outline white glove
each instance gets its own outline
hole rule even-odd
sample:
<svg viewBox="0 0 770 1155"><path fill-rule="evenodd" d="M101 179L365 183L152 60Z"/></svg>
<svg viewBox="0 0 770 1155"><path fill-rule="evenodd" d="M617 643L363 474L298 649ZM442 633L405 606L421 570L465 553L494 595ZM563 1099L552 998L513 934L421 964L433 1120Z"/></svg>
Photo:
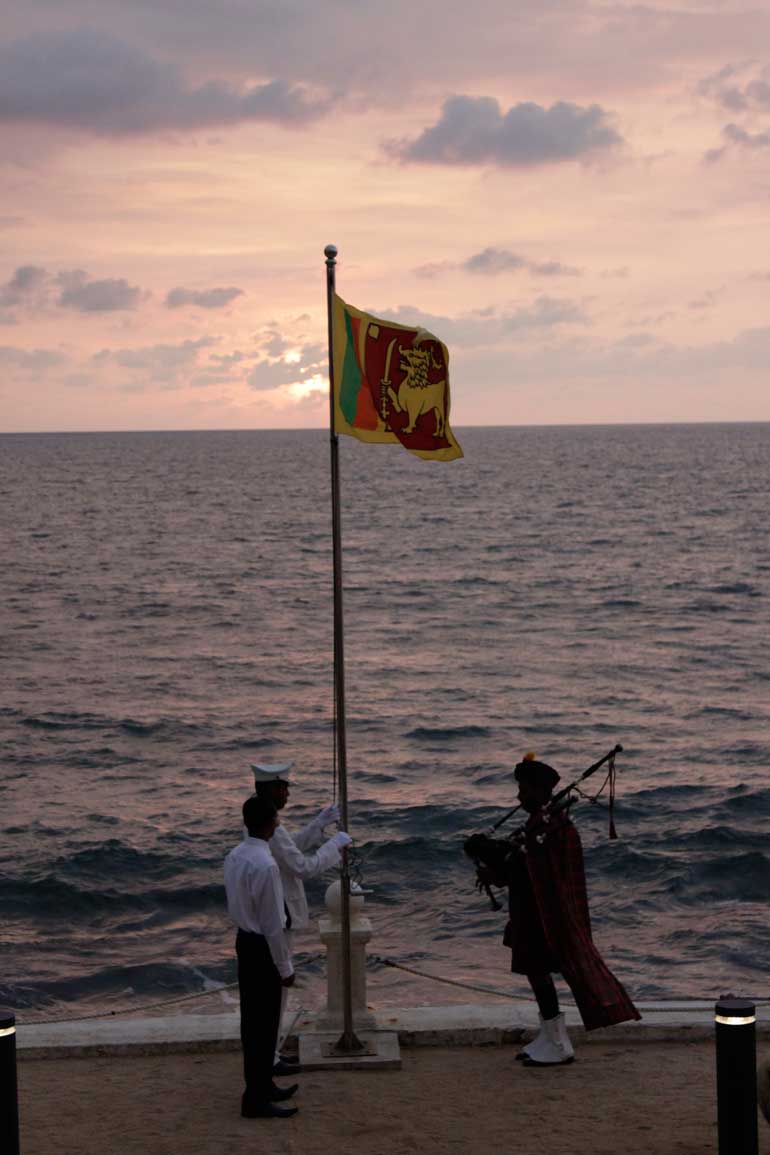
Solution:
<svg viewBox="0 0 770 1155"><path fill-rule="evenodd" d="M340 810L338 804L332 803L323 808L319 813L314 821L322 829L331 823L339 821L340 815Z"/></svg>
<svg viewBox="0 0 770 1155"><path fill-rule="evenodd" d="M337 831L329 840L339 851L352 844L353 840L350 835L343 831Z"/></svg>

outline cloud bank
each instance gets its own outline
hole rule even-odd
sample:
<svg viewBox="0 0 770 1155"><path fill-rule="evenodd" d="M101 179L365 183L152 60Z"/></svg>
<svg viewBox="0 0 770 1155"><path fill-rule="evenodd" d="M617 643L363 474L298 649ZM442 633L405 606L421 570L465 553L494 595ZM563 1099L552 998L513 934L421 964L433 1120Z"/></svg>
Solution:
<svg viewBox="0 0 770 1155"><path fill-rule="evenodd" d="M159 388L168 389L183 387L198 364L199 353L217 343L217 339L209 336L204 336L194 340L188 339L176 344L164 343L135 348L103 349L91 357L91 366L98 370L113 366L129 372L122 380L123 387L145 389Z"/></svg>
<svg viewBox="0 0 770 1155"><path fill-rule="evenodd" d="M275 389L298 383L303 384L326 372L326 351L322 345L315 343L305 343L294 349L291 343L274 332L270 331L262 338L262 354L253 366L247 377L247 383L251 389L262 392ZM278 356L273 356L270 351L280 347L281 351Z"/></svg>
<svg viewBox="0 0 770 1155"><path fill-rule="evenodd" d="M759 127L770 112L770 67L757 68L754 63L734 65L730 64L703 79L697 87L698 94L715 103L720 110L727 110L745 123L733 121L723 126L721 133L723 146L705 152L704 159L710 163L719 162L729 151L760 152L770 147L770 130Z"/></svg>
<svg viewBox="0 0 770 1155"><path fill-rule="evenodd" d="M0 121L22 123L37 123L110 135L125 135L230 125L246 121L267 121L299 126L327 113L332 103L331 97L312 93L307 88L276 79L241 89L214 79L196 86L187 83L172 62L161 60L101 30L81 28L69 31L41 32L0 46Z"/></svg>
<svg viewBox="0 0 770 1155"><path fill-rule="evenodd" d="M124 311L135 309L151 295L123 278L93 278L83 269L71 269L53 273L43 267L31 265L19 266L5 283L0 285L0 310L6 310L6 321L16 319L10 310L25 310L29 312L52 306L88 313ZM209 310L223 308L245 293L243 289L233 286L199 290L176 287L168 291L165 300L166 306L170 309L192 306Z"/></svg>
<svg viewBox="0 0 770 1155"><path fill-rule="evenodd" d="M589 323L589 319L580 303L564 298L556 298L542 295L527 304L502 308L490 307L471 311L454 317L427 313L411 305L399 306L395 309L372 309L378 316L411 326L418 325L437 335L451 347L481 347L504 342L511 338L526 339L528 334L574 324L585 325Z"/></svg>
<svg viewBox="0 0 770 1155"><path fill-rule="evenodd" d="M37 266L28 265L18 267L13 275L0 289L0 307L8 308L22 303L29 300L37 291L43 288L47 277L46 270Z"/></svg>
<svg viewBox="0 0 770 1155"><path fill-rule="evenodd" d="M519 103L503 113L495 98L457 95L445 100L438 123L426 128L415 140L390 142L386 149L403 162L454 165L491 164L506 167L524 167L583 159L593 154L613 150L623 143L622 138L609 122L608 114L597 104L585 108L561 101L547 108L531 102Z"/></svg>
<svg viewBox="0 0 770 1155"><path fill-rule="evenodd" d="M178 287L169 291L166 298L167 307L173 309L189 305L207 309L222 308L245 292L238 287L214 288L207 290L191 290Z"/></svg>
<svg viewBox="0 0 770 1155"><path fill-rule="evenodd" d="M508 249L490 246L459 263L447 261L433 262L417 267L414 271L417 276L427 279L438 277L454 271L460 271L479 276L495 276L508 273L524 271L537 276L581 276L581 270L556 260L542 261L534 261Z"/></svg>
<svg viewBox="0 0 770 1155"><path fill-rule="evenodd" d="M27 349L10 346L0 346L0 366L11 367L27 372L37 372L64 364L67 359L63 354L54 350L40 349Z"/></svg>
<svg viewBox="0 0 770 1155"><path fill-rule="evenodd" d="M136 308L143 298L142 290L135 286L131 286L125 279L111 278L92 281L84 270L75 270L60 273L55 280L62 287L57 301L61 307L73 309L85 313L130 310Z"/></svg>
<svg viewBox="0 0 770 1155"><path fill-rule="evenodd" d="M734 113L751 110L770 111L770 67L765 67L758 70L752 65L737 65L729 64L719 71L704 78L698 86L698 93L714 100L722 107Z"/></svg>

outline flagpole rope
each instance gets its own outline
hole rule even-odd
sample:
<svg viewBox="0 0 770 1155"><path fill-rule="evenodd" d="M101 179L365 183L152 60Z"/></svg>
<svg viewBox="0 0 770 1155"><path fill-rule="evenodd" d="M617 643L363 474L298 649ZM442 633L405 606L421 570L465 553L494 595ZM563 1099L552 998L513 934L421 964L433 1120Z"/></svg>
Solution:
<svg viewBox="0 0 770 1155"><path fill-rule="evenodd" d="M332 747L333 761L332 765L333 769L332 802L337 803L337 761L338 757L337 750L337 725L336 702L336 690L333 684L333 695L332 714L333 724Z"/></svg>

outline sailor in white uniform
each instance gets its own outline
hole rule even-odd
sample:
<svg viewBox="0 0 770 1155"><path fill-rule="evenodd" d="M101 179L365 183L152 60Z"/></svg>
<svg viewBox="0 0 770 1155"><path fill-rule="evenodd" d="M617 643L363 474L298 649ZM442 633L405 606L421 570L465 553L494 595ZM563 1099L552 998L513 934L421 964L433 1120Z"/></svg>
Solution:
<svg viewBox="0 0 770 1155"><path fill-rule="evenodd" d="M332 803L323 808L309 824L297 833L290 834L283 824L278 825L270 842L270 850L279 867L287 911L287 933L290 943L292 931L307 927L309 923L308 907L304 887L304 880L315 877L339 865L341 850L352 843L351 837L344 831L338 831L327 839L324 834L324 827L339 820L339 807ZM252 764L251 768L254 775L256 795L273 803L280 812L285 807L290 791L289 773L294 762L272 764L262 763ZM293 1074L293 1068L282 1059L276 1050L274 1074ZM288 992L284 988L281 1011L283 1017Z"/></svg>
<svg viewBox="0 0 770 1155"><path fill-rule="evenodd" d="M224 879L229 913L237 928L236 944L245 1088L240 1111L245 1118L286 1118L296 1114L296 1107L278 1107L277 1102L292 1097L299 1087L279 1088L273 1081L274 1054L280 1021L281 995L294 981L291 953L285 934L285 905L278 867L270 853L268 844L279 821L276 806L252 796L245 802L242 812L248 836L228 854L224 866Z"/></svg>

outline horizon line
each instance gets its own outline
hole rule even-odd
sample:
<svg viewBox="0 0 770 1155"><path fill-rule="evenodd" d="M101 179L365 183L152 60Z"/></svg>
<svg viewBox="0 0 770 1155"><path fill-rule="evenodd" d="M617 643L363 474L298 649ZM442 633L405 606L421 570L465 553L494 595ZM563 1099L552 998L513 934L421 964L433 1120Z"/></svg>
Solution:
<svg viewBox="0 0 770 1155"><path fill-rule="evenodd" d="M455 424L454 429L519 429L664 427L668 426L757 425L770 424L770 417L742 419L705 419L695 420L679 418L675 419L646 421L603 421L479 424ZM201 428L197 427L100 429L44 429L0 430L0 436L113 435L130 434L213 433L252 433L256 432L329 433L328 427L322 426L296 427L292 426L265 427L221 427Z"/></svg>

